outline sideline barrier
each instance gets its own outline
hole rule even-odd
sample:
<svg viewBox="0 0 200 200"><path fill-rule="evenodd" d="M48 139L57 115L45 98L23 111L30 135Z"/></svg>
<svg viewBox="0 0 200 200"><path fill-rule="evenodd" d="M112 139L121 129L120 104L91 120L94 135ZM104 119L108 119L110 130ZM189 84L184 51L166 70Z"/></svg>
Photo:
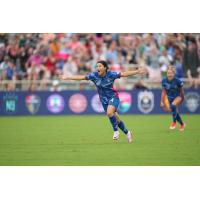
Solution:
<svg viewBox="0 0 200 200"><path fill-rule="evenodd" d="M103 114L104 112L98 97L97 91L92 90L90 91L79 91L75 91L49 92L22 92L0 92L0 116L9 116L32 115L70 115L93 114ZM118 110L122 114L164 114L163 110L160 107L160 101L161 89L153 89L151 90L147 90L119 91L119 95L121 103ZM188 114L200 114L200 89L185 89L185 100L183 104L179 108L181 113Z"/></svg>

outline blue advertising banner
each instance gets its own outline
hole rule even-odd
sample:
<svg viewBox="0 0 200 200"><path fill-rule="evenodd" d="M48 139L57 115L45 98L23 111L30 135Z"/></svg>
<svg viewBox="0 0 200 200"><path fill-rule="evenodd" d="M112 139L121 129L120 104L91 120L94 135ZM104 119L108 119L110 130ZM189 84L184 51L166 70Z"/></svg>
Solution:
<svg viewBox="0 0 200 200"><path fill-rule="evenodd" d="M96 91L73 91L51 92L46 92L41 92L0 92L0 116L8 116L31 115L66 115L97 114L103 114L104 112L103 108L99 100L98 95ZM160 107L160 101L161 89L153 89L151 90L147 90L119 91L120 105L118 109L119 113L124 114L164 114L163 110ZM185 100L179 109L181 113L194 114L200 114L200 89L197 90L193 89L185 89Z"/></svg>

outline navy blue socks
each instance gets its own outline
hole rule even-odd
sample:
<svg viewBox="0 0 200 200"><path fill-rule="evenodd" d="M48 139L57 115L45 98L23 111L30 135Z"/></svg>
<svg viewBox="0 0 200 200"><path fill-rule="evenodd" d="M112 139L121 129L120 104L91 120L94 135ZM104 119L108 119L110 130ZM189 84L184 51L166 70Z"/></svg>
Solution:
<svg viewBox="0 0 200 200"><path fill-rule="evenodd" d="M118 131L118 125L116 117L114 115L111 117L109 117L109 119L112 125L114 131Z"/></svg>
<svg viewBox="0 0 200 200"><path fill-rule="evenodd" d="M128 133L128 129L126 128L124 123L122 122L124 121L120 121L118 124L118 126L126 135Z"/></svg>
<svg viewBox="0 0 200 200"><path fill-rule="evenodd" d="M177 111L176 106L172 104L170 107L171 107L173 119L173 122L176 122L177 115Z"/></svg>
<svg viewBox="0 0 200 200"><path fill-rule="evenodd" d="M183 122L178 112L177 115L176 119L182 126L183 124Z"/></svg>

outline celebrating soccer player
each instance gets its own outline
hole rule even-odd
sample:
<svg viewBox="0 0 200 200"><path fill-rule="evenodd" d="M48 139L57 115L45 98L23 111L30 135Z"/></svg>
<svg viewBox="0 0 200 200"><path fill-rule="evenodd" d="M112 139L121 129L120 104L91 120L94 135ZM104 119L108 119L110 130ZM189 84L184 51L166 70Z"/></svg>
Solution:
<svg viewBox="0 0 200 200"><path fill-rule="evenodd" d="M138 68L132 71L121 72L117 72L109 71L109 68L107 62L102 60L97 62L96 69L98 71L89 74L85 76L84 75L70 76L67 77L62 75L60 76L61 80L89 80L93 82L96 85L100 99L101 102L105 111L106 112L111 124L112 124L113 132L114 130L113 140L118 140L119 138L119 134L118 127L126 134L127 140L130 144L132 142L133 138L131 131L127 129L124 123L120 118L118 113L117 112L118 107L120 103L119 97L117 92L113 88L113 84L115 80L116 79L140 74L141 75L146 74L146 68L142 67L136 67Z"/></svg>
<svg viewBox="0 0 200 200"><path fill-rule="evenodd" d="M176 121L178 121L180 125L180 131L184 131L185 125L182 120L180 114L177 109L178 106L184 101L184 97L183 82L175 76L176 72L176 70L174 66L169 66L167 69L167 77L162 80L162 88L161 101L160 105L164 110L172 113L173 121L170 126L170 129L175 129L176 127ZM168 103L169 105L169 106L167 105Z"/></svg>

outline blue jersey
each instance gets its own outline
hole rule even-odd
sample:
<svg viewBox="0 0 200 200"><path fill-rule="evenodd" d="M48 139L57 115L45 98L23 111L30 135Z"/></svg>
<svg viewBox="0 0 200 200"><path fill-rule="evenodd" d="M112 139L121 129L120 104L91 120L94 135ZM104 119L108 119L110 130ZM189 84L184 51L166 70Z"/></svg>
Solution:
<svg viewBox="0 0 200 200"><path fill-rule="evenodd" d="M108 104L111 99L117 97L115 98L119 98L118 95L117 91L113 89L113 84L115 80L121 77L121 74L118 72L108 71L104 77L99 76L98 72L94 72L90 74L89 73L86 77L87 80L91 80L96 86L99 94L100 100L102 103L103 104Z"/></svg>
<svg viewBox="0 0 200 200"><path fill-rule="evenodd" d="M169 100L172 101L178 96L180 96L180 89L183 85L183 82L179 79L175 77L170 81L166 78L163 78L162 83L162 88L165 89Z"/></svg>

